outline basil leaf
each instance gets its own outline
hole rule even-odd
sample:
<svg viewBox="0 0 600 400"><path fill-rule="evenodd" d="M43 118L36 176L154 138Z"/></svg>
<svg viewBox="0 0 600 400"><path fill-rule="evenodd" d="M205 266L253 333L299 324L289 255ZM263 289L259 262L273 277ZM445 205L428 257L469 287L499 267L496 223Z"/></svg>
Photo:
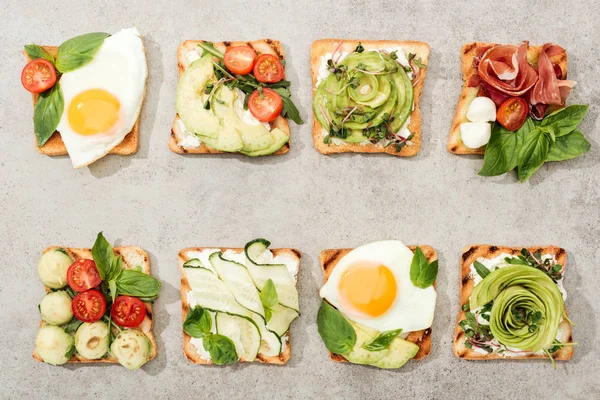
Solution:
<svg viewBox="0 0 600 400"><path fill-rule="evenodd" d="M30 44L32 45L25 45L24 47L27 54L30 59L33 60L41 58L43 58L53 63L55 62L54 57L45 51L39 46L34 44Z"/></svg>
<svg viewBox="0 0 600 400"><path fill-rule="evenodd" d="M285 88L274 88L272 89L281 96L283 104L281 115L282 116L289 119L293 121L299 125L304 123L300 115L299 111L291 99L289 89Z"/></svg>
<svg viewBox="0 0 600 400"><path fill-rule="evenodd" d="M267 308L271 308L276 305L278 301L278 297L275 286L272 280L270 277L267 281L260 294L260 297L263 307Z"/></svg>
<svg viewBox="0 0 600 400"><path fill-rule="evenodd" d="M479 276L483 279L490 274L490 270L484 265L481 263L477 261L474 261L474 267Z"/></svg>
<svg viewBox="0 0 600 400"><path fill-rule="evenodd" d="M192 337L197 338L202 338L207 335L210 335L212 326L212 320L209 312L200 306L197 306L192 309L188 311L186 318L183 324L183 329L185 333Z"/></svg>
<svg viewBox="0 0 600 400"><path fill-rule="evenodd" d="M65 357L68 359L71 359L75 353L76 351L76 346L74 345L65 353Z"/></svg>
<svg viewBox="0 0 600 400"><path fill-rule="evenodd" d="M111 296L112 301L114 302L116 298L117 294L117 288L116 281L114 280L110 280L109 282L108 280L109 289Z"/></svg>
<svg viewBox="0 0 600 400"><path fill-rule="evenodd" d="M335 354L343 354L349 352L354 346L356 342L356 332L352 326L341 313L327 302L323 300L317 318L318 331L322 339L328 350Z"/></svg>
<svg viewBox="0 0 600 400"><path fill-rule="evenodd" d="M525 122L517 131L513 132L506 129L496 122L492 127L492 131L490 140L486 147L484 158L484 164L482 168L479 172L479 176L493 176L500 175L517 167L518 163L518 154L523 142L525 135L535 128L531 118L528 117Z"/></svg>
<svg viewBox="0 0 600 400"><path fill-rule="evenodd" d="M575 158L589 151L591 145L579 130L575 130L568 134L557 137L555 144L551 146L546 161L561 161Z"/></svg>
<svg viewBox="0 0 600 400"><path fill-rule="evenodd" d="M65 325L63 329L64 329L66 333L70 334L74 334L83 322L75 317L73 317L70 322Z"/></svg>
<svg viewBox="0 0 600 400"><path fill-rule="evenodd" d="M519 181L524 182L536 172L544 163L548 155L549 149L549 140L545 133L540 128L536 128L528 134L524 141L523 146L520 151L519 155L518 172Z"/></svg>
<svg viewBox="0 0 600 400"><path fill-rule="evenodd" d="M103 235L101 231L97 236L97 238L92 248L92 257L99 272L100 276L103 281L107 281L113 279L112 275L113 273L113 266L118 262L114 252L113 248Z"/></svg>
<svg viewBox="0 0 600 400"><path fill-rule="evenodd" d="M59 46L56 62L56 67L59 72L64 73L80 68L91 61L104 41L106 37L110 36L108 33L94 32L75 37L66 41Z"/></svg>
<svg viewBox="0 0 600 400"><path fill-rule="evenodd" d="M117 293L120 295L128 295L138 297L150 298L158 296L161 285L161 282L157 279L149 275L139 271L131 270L123 270L116 280Z"/></svg>
<svg viewBox="0 0 600 400"><path fill-rule="evenodd" d="M556 130L554 132L557 138L558 137L566 135L576 129L585 116L589 107L588 105L570 105L570 106L560 109L550 114L543 119L540 125L542 127L552 127Z"/></svg>
<svg viewBox="0 0 600 400"><path fill-rule="evenodd" d="M219 334L212 334L203 338L203 345L205 350L209 351L211 359L215 364L220 365L229 364L237 362L239 358L236 352L234 343L227 337Z"/></svg>
<svg viewBox="0 0 600 400"><path fill-rule="evenodd" d="M417 247L412 260L410 270L410 278L412 283L419 288L426 288L432 285L435 281L438 271L438 261L436 260L429 264L425 256L420 247Z"/></svg>
<svg viewBox="0 0 600 400"><path fill-rule="evenodd" d="M39 147L43 146L56 130L62 115L64 107L64 99L58 81L52 88L40 94L36 102L34 113L34 128L37 140L37 143Z"/></svg>
<svg viewBox="0 0 600 400"><path fill-rule="evenodd" d="M402 331L402 329L395 330L387 331L381 333L374 339L368 343L363 344L362 348L366 350L374 352L377 351L381 351L387 349L391 344L398 336Z"/></svg>

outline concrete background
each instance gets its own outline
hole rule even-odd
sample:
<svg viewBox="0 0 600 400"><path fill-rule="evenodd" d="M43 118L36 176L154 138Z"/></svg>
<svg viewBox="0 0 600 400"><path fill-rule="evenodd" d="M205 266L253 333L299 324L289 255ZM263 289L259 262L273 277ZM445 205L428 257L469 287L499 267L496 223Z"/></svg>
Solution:
<svg viewBox="0 0 600 400"><path fill-rule="evenodd" d="M385 1L285 2L164 1L85 1L1 1L0 92L0 325L0 398L261 398L557 398L598 398L600 371L600 279L597 273L600 193L599 134L600 75L598 1L513 1L491 2ZM475 40L517 43L525 38L538 45L551 40L569 49L569 77L579 82L569 101L592 105L581 129L592 143L592 151L577 160L547 165L524 185L512 174L490 179L477 176L481 158L453 156L444 149L461 85L458 50L464 42ZM106 365L54 367L36 362L30 356L39 319L37 305L44 291L34 269L41 251L50 244L89 247L100 229L112 242L143 246L151 255L153 273L163 281L162 295L156 303L155 326L159 348L158 358L137 371ZM28 43L57 44L78 34L93 31L115 32L133 24L144 34L150 76L141 121L141 144L137 154L130 157L109 156L87 168L73 171L69 159L41 156L34 148L31 99L18 80L24 63L21 46ZM204 367L190 364L183 356L177 251L185 246L239 246L258 236L269 238L275 246L299 248L303 253L299 284L302 315L292 326L293 357L284 367L255 364L229 367ZM322 248L352 247L387 238L397 238L408 244L428 244L436 247L440 260L438 304L433 329L433 348L430 356L394 372L331 362L317 332L316 319L322 275L317 259ZM171 153L167 147L177 82L176 48L183 39L247 40L265 37L280 39L288 56L287 75L292 82L293 97L307 123L299 127L292 124L292 151L284 156L251 159L236 155L182 156ZM577 348L573 359L554 370L549 362L465 362L453 357L451 345L458 304L459 256L463 247L472 243L517 245L556 244L568 249L566 286ZM413 159L360 155L322 156L313 149L311 133L311 79L309 73L309 49L313 40L334 37L374 39L417 39L429 42L432 50L422 103L422 152Z"/></svg>

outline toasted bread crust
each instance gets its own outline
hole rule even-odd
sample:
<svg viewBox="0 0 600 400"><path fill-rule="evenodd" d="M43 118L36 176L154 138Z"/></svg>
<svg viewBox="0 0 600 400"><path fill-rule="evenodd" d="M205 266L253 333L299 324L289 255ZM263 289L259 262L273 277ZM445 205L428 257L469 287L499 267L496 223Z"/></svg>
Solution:
<svg viewBox="0 0 600 400"><path fill-rule="evenodd" d="M122 246L114 248L115 255L123 257L123 269L132 269L140 265L143 272L150 275L150 260L147 252L138 247L132 246ZM145 303L147 313L146 320L140 325L140 329L147 337L151 344L151 353L149 361L156 357L158 350L156 340L152 330L152 325L153 311L151 303ZM42 254L55 249L60 248L64 249L71 257L75 261L81 259L92 259L91 249L87 248L72 248L57 246L52 246L45 249ZM117 359L109 354L106 358L90 360L83 357L76 353L67 363L118 363ZM38 361L44 362L34 349L32 356ZM38 326L42 326L45 324L42 320ZM45 287L46 291L50 292L51 288Z"/></svg>
<svg viewBox="0 0 600 400"><path fill-rule="evenodd" d="M455 154L485 154L485 146L478 149L471 149L464 145L460 136L460 123L467 122L466 113L471 102L477 95L480 87L468 87L469 78L477 72L473 65L473 61L478 47L496 46L496 43L476 42L471 42L462 46L460 59L461 63L461 70L464 83L459 99L452 124L447 147L448 151ZM527 54L528 60L532 65L536 65L543 46L529 46ZM565 56L553 56L551 59L552 62L559 65L565 78L567 75L567 68L568 60L565 52Z"/></svg>
<svg viewBox="0 0 600 400"><path fill-rule="evenodd" d="M427 72L427 67L422 70L422 77L414 88L414 109L410 115L411 120L408 129L416 135L411 139L412 145L407 145L398 152L391 146L387 148L373 144L362 145L357 143L327 144L323 143L323 129L313 111L312 134L315 147L321 154L348 153L385 153L398 156L414 156L419 152L421 145L421 115L419 105ZM403 41L381 40L382 41L344 39L340 51L352 53L360 41L367 51L401 46L406 53L415 53L427 66L430 51L430 47L427 43L418 41ZM324 39L313 42L311 48L310 63L313 88L313 98L316 91L318 74L321 63L320 58L326 54L334 52L341 39Z"/></svg>
<svg viewBox="0 0 600 400"><path fill-rule="evenodd" d="M464 347L465 335L459 324L465 317L465 313L462 309L462 306L467 303L474 287L474 278L470 277L470 267L473 262L479 258L491 259L503 253L514 255L520 254L522 247L513 247L486 245L472 245L466 247L463 251L461 258L460 297L460 308L455 329L454 340L454 353L457 357L469 360L513 359L517 360L526 359L542 359L548 357L533 354L521 356L509 357L504 357L496 353L484 354L468 348ZM563 248L552 246L542 246L538 247L530 247L527 249L534 253L539 251L543 254L552 254L556 257L557 263L562 265L566 269L566 252ZM574 350L572 346L565 346L554 354L554 360L568 360L572 358ZM563 321L564 328L568 329L569 337L568 342L572 342L571 329L569 322ZM566 305L563 313L567 314Z"/></svg>
<svg viewBox="0 0 600 400"><path fill-rule="evenodd" d="M182 323L184 322L189 310L189 304L187 300L187 294L191 289L183 265L186 262L190 260L187 252L200 252L207 249L218 249L223 252L230 250L236 252L244 252L243 248L204 247L203 247L192 247L182 249L178 255L178 264L181 275L181 290L182 316ZM291 340L290 330L286 334L286 340L287 344L282 352L277 356L269 357L259 353L256 358L259 362L269 364L286 364L291 356ZM184 353L187 359L196 364L213 364L212 360L208 360L200 356L195 347L190 343L191 337L183 330L184 344L183 342ZM297 249L289 248L278 248L276 249L270 249L274 256L283 255L287 255L296 259L299 264L301 257L301 253ZM245 360L240 358L240 362L248 362Z"/></svg>
<svg viewBox="0 0 600 400"><path fill-rule="evenodd" d="M139 145L139 126L141 110L132 129L124 138L123 141L109 151L108 154L122 155L122 156L135 154L137 152ZM58 131L55 131L53 134L43 146L39 147L34 134L34 143L38 151L42 154L54 157L68 155L66 147ZM57 56L58 50L58 46L39 46L45 51L55 57ZM34 108L39 96L38 94L32 93L32 100ZM24 50L23 53L27 59L28 63L31 60ZM145 88L143 97L145 97ZM143 106L143 99L142 101L142 108Z"/></svg>
<svg viewBox="0 0 600 400"><path fill-rule="evenodd" d="M217 50L224 52L228 46L232 46L247 45L253 48L258 55L263 54L271 54L276 56L283 60L285 59L285 54L280 42L276 40L266 39L246 42L241 41L227 42L211 42ZM180 154L222 154L227 153L212 148L203 143L198 147L193 147L187 148L180 145L178 141L176 132L180 129L179 126L180 117L176 115L172 127L168 145L171 151ZM178 69L178 77L184 72L186 63L185 59L188 51L197 49L198 42L205 42L201 40L187 40L181 43L177 51ZM270 123L271 128L278 128L290 136L288 120L280 115L275 120ZM279 155L289 152L290 146L290 140L272 155Z"/></svg>
<svg viewBox="0 0 600 400"><path fill-rule="evenodd" d="M324 283L326 283L335 267L340 260L353 249L343 248L345 249L329 249L323 250L320 254L320 260L321 266L324 272ZM406 340L419 345L419 350L412 360L420 360L429 354L431 350L431 338L432 328L428 329L412 332L407 336ZM428 261L430 263L437 259L436 250L429 246L407 246L414 252L416 247L420 247ZM341 355L329 352L330 357L333 361L340 362L349 362Z"/></svg>

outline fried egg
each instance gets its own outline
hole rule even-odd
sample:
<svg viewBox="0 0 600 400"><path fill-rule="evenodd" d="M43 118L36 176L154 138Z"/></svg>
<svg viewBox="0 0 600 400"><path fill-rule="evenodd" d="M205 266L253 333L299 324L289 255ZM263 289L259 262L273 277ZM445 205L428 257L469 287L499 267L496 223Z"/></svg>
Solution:
<svg viewBox="0 0 600 400"><path fill-rule="evenodd" d="M75 168L86 166L107 154L112 149L119 144L132 129L138 117L144 96L147 71L145 52L140 33L136 28L129 28L107 37L91 61L82 67L62 75L59 81L64 100L64 110L57 129L60 133Z"/></svg>
<svg viewBox="0 0 600 400"><path fill-rule="evenodd" d="M389 240L371 243L352 250L337 263L324 286L320 289L320 295L336 308L348 319L362 325L381 331L400 329L405 333L429 328L432 324L436 299L436 292L433 286L423 289L413 286L410 277L410 267L414 253L400 241Z"/></svg>

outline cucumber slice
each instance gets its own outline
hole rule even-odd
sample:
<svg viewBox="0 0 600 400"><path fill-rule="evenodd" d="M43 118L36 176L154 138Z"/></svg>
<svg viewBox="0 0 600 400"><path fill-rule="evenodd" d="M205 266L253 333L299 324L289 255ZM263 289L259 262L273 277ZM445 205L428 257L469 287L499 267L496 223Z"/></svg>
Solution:
<svg viewBox="0 0 600 400"><path fill-rule="evenodd" d="M184 263L183 266L185 268L206 268L198 258L193 258L195 259L191 259Z"/></svg>
<svg viewBox="0 0 600 400"><path fill-rule="evenodd" d="M258 327L261 337L261 345L258 353L268 356L277 356L281 353L282 347L282 343L280 337L272 331L268 330L264 319L259 315L255 313L252 313L252 318Z"/></svg>
<svg viewBox="0 0 600 400"><path fill-rule="evenodd" d="M188 296L188 301L191 306L199 305L210 310L224 312L249 317L251 316L251 312L239 304L234 296L229 290L226 284L217 277L217 275L208 269L201 267L191 268L186 269L186 274L192 291Z"/></svg>
<svg viewBox="0 0 600 400"><path fill-rule="evenodd" d="M256 286L261 290L265 285L268 279L272 280L275 286L280 304L294 310L299 311L298 293L294 279L289 272L286 266L282 264L260 264L259 261L271 242L264 239L256 239L245 245L245 253L248 260L247 269Z"/></svg>
<svg viewBox="0 0 600 400"><path fill-rule="evenodd" d="M256 287L248 271L244 265L225 259L221 252L215 252L209 256L209 260L219 277L225 284L240 305L264 317L264 310Z"/></svg>
<svg viewBox="0 0 600 400"><path fill-rule="evenodd" d="M272 308L272 314L269 320L266 325L267 329L273 332L280 337L284 335L288 331L292 321L296 319L299 315L298 311L278 304Z"/></svg>
<svg viewBox="0 0 600 400"><path fill-rule="evenodd" d="M219 312L216 315L216 321L217 333L225 336L232 340L235 346L238 357L246 361L253 361L255 360L261 346L261 336L257 327L251 318L238 316Z"/></svg>

